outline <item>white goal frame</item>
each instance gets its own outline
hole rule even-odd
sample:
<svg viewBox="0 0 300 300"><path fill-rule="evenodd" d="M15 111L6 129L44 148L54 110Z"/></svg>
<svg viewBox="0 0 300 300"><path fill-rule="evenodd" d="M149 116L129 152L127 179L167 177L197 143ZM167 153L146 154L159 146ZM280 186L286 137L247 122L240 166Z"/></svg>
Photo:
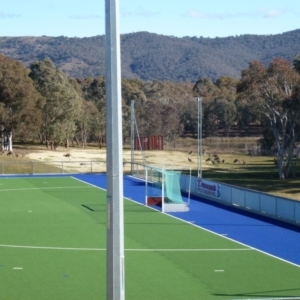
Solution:
<svg viewBox="0 0 300 300"><path fill-rule="evenodd" d="M190 196L191 178L191 170L190 168L186 169L180 169L176 170L172 168L170 169L164 168L167 166L161 166L145 165L145 205L149 207L148 200L148 189L149 183L151 184L155 182L156 182L154 177L153 179L153 171L154 171L161 174L161 194L157 197L161 198L161 206L162 212L184 212L189 211ZM187 202L183 201L182 203L169 203L165 201L165 178L164 171L175 172L181 171L185 171L188 170L189 172L189 179L188 190L186 191L188 195L188 200ZM182 190L180 188L181 192L182 194Z"/></svg>

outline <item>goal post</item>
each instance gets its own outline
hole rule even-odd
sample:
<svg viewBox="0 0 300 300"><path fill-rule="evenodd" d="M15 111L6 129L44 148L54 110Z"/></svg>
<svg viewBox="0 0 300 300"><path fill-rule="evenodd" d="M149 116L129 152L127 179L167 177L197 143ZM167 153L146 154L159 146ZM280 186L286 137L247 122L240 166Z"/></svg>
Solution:
<svg viewBox="0 0 300 300"><path fill-rule="evenodd" d="M182 197L180 183L181 171L175 170L169 170L152 166L146 166L145 171L146 192L145 199L145 204L148 206L154 205L161 206L163 212L184 212L189 210L188 205L190 204L184 201Z"/></svg>

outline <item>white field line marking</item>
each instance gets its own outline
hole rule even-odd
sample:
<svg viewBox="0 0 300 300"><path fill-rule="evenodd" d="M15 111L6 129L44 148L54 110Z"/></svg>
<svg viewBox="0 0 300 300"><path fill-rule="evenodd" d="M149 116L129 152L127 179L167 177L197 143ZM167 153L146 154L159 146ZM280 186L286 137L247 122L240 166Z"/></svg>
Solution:
<svg viewBox="0 0 300 300"><path fill-rule="evenodd" d="M72 186L68 187L48 187L32 188L28 188L12 189L0 189L0 192L11 191L18 191L35 190L41 190L58 189L66 189L85 188L89 188L89 186Z"/></svg>
<svg viewBox="0 0 300 300"><path fill-rule="evenodd" d="M125 249L125 251L142 252L200 252L207 251L205 252L218 251L220 252L225 251L249 251L253 250L249 248L243 248L229 249L223 248L225 249ZM35 249L56 250L64 250L85 251L106 251L106 248L82 248L60 247L56 247L36 246L32 246L12 245L0 245L0 247L13 248Z"/></svg>
<svg viewBox="0 0 300 300"><path fill-rule="evenodd" d="M20 267L15 267L12 269L17 270L22 270L24 268Z"/></svg>
<svg viewBox="0 0 300 300"><path fill-rule="evenodd" d="M71 177L71 178L78 181L88 185L89 186L91 186L104 191L108 191L105 189L90 183L86 182L83 180L76 178L72 176ZM136 201L129 199L130 200L136 203Z"/></svg>
<svg viewBox="0 0 300 300"><path fill-rule="evenodd" d="M248 248L244 248L228 249L224 248L222 249L125 249L125 251L129 251L146 252L185 252L204 252L221 251L219 252L226 251L253 251L253 249Z"/></svg>
<svg viewBox="0 0 300 300"><path fill-rule="evenodd" d="M32 249L37 249L54 250L68 250L85 251L106 251L106 248L81 248L63 247L56 247L38 246L31 246L13 245L0 245L0 247L11 248L15 248Z"/></svg>

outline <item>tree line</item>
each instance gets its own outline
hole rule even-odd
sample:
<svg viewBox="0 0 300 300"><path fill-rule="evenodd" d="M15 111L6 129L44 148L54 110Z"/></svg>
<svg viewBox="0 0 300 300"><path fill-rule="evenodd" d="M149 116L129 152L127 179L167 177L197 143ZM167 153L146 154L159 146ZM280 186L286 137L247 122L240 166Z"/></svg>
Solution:
<svg viewBox="0 0 300 300"><path fill-rule="evenodd" d="M129 143L131 118L130 109L131 101L135 100L135 115L140 136L163 135L166 142L171 144L177 137L185 135L196 135L198 127L198 114L196 97L202 97L202 125L204 137L221 134L228 137L233 127L247 136L253 127L262 129L261 145L268 150L272 150L277 157L277 165L280 178L285 178L289 176L297 143L299 139L300 111L300 56L296 56L292 65L288 60L275 59L266 67L261 61L253 61L242 71L240 79L229 77L221 77L215 81L206 77L198 79L195 83L162 81L143 81L139 79L122 79L123 140ZM0 54L0 120L1 148L12 148L12 139L25 142L38 140L53 150L60 145L68 146L73 143L86 147L88 142L98 142L100 147L105 140L105 108L105 77L70 78L55 66L52 60L48 58L34 62L27 68L18 61Z"/></svg>

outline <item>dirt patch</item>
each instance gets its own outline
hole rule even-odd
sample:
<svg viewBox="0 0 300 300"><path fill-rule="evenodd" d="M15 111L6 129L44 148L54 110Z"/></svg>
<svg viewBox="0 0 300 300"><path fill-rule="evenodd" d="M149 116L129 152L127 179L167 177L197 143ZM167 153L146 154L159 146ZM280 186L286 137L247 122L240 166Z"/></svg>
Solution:
<svg viewBox="0 0 300 300"><path fill-rule="evenodd" d="M87 171L90 166L90 162L97 162L105 167L106 163L106 149L90 148L86 149L74 148L61 148L56 150L40 149L35 149L32 151L26 150L26 152L23 159L27 159L31 160L40 161L51 164L56 164L59 162L69 162L74 167L75 162L80 165L80 171L83 171L83 166L86 164ZM145 151L142 153L139 151L134 151L133 156L134 163L142 164L155 165L166 168L197 169L197 156L194 154L189 155L188 153L180 151ZM130 164L132 156L130 149L124 149L123 153L124 171L130 171ZM211 167L208 165L204 164L203 167Z"/></svg>

